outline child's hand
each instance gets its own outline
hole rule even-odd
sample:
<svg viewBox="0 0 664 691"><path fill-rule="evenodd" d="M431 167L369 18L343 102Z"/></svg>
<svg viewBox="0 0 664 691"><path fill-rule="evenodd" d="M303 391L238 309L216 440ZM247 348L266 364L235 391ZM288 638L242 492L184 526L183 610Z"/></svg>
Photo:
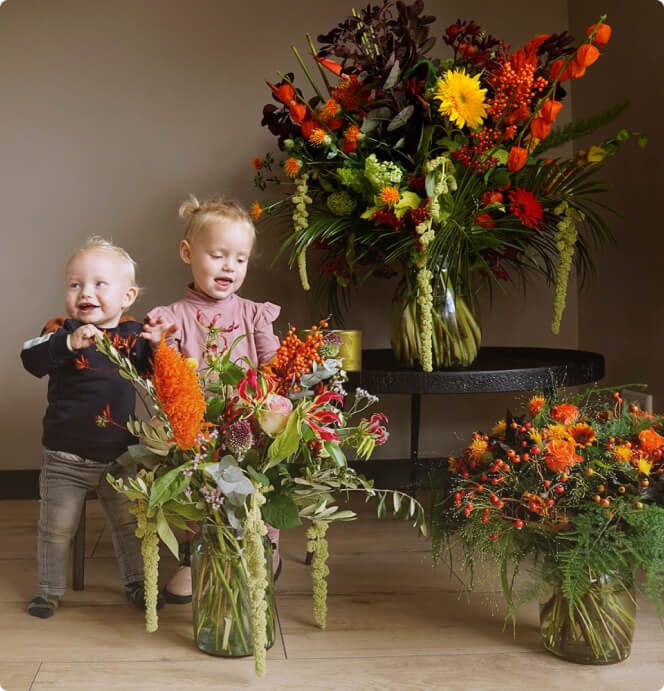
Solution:
<svg viewBox="0 0 664 691"><path fill-rule="evenodd" d="M95 344L97 334L102 334L93 324L84 324L76 329L73 333L69 334L67 338L67 347L72 351L85 348Z"/></svg>
<svg viewBox="0 0 664 691"><path fill-rule="evenodd" d="M139 336L149 341L154 349L160 344L162 336L167 336L177 331L177 325L174 323L167 323L163 317L158 317L155 319L147 318L144 324L143 330Z"/></svg>

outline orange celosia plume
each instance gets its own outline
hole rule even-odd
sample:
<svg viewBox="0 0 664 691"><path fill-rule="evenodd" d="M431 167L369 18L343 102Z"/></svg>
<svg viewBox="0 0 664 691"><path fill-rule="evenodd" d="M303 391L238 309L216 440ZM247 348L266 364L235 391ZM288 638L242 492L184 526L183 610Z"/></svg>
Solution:
<svg viewBox="0 0 664 691"><path fill-rule="evenodd" d="M204 417L206 410L206 403L196 372L176 350L166 345L163 338L155 354L154 369L152 380L159 401L169 420L177 445L182 449L190 449L195 443L195 439L205 426Z"/></svg>

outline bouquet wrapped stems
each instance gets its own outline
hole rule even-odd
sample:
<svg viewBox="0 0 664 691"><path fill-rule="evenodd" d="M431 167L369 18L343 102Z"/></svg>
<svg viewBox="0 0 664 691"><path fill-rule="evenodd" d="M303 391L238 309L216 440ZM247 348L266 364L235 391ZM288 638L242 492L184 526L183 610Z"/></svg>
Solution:
<svg viewBox="0 0 664 691"><path fill-rule="evenodd" d="M629 657L635 623L636 607L633 591L609 574L595 578L593 587L571 605L560 587L555 588L553 593L540 607L540 623L545 647L554 654L570 660L587 664L606 664L621 661Z"/></svg>
<svg viewBox="0 0 664 691"><path fill-rule="evenodd" d="M449 281L435 283L432 314L432 354L434 367L468 366L475 360L478 354L481 341L481 331L476 314L475 301L455 294ZM397 359L405 364L412 366L418 361L422 362L422 350L423 346L420 325L420 307L415 294L409 288L407 280L397 290L394 301L391 328L391 345Z"/></svg>
<svg viewBox="0 0 664 691"><path fill-rule="evenodd" d="M242 544L229 531L218 525L203 525L194 542L192 561L194 632L197 645L202 651L215 655L229 657L248 656L254 654L254 641L252 633L250 579L248 564L243 552ZM271 578L268 578L268 584L265 594L266 604L266 635L268 648L274 644L275 636L274 593ZM271 553L268 545L266 559L271 565Z"/></svg>

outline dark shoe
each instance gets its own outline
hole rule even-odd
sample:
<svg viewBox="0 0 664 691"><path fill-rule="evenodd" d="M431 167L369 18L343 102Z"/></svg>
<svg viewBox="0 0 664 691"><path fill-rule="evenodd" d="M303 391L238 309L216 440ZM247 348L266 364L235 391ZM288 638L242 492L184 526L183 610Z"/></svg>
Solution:
<svg viewBox="0 0 664 691"><path fill-rule="evenodd" d="M187 604L192 602L192 595L178 595L171 593L165 585L162 591L163 597L167 603L172 604Z"/></svg>
<svg viewBox="0 0 664 691"><path fill-rule="evenodd" d="M127 598L133 605L139 609L145 609L145 589L143 581L140 581L128 584L125 588L125 593ZM159 593L157 597L156 609L159 610L164 606L165 600Z"/></svg>
<svg viewBox="0 0 664 691"><path fill-rule="evenodd" d="M30 615L33 616L44 619L52 617L58 607L60 602L60 598L56 596L42 593L33 598L28 605L27 610Z"/></svg>

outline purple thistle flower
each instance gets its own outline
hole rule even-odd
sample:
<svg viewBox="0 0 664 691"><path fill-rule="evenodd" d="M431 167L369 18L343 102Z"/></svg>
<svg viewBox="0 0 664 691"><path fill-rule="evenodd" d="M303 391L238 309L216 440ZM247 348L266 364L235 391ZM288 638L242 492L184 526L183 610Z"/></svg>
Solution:
<svg viewBox="0 0 664 691"><path fill-rule="evenodd" d="M233 455L238 456L244 455L248 450L252 448L253 442L253 436L250 423L246 420L233 422L224 432L224 438L227 448Z"/></svg>

